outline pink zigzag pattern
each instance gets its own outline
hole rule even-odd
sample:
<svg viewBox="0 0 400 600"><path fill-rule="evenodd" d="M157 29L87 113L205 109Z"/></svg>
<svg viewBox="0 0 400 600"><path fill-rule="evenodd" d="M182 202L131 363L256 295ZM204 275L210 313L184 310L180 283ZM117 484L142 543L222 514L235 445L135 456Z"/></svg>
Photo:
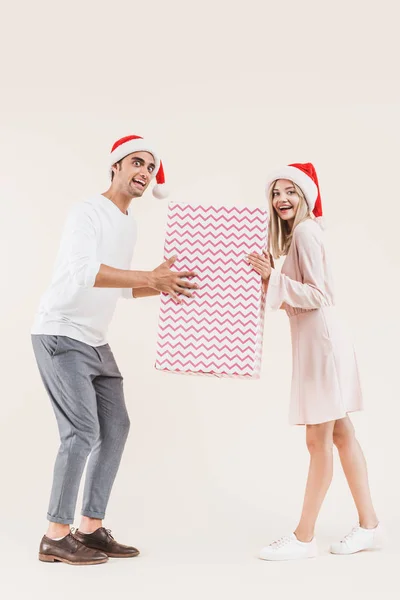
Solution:
<svg viewBox="0 0 400 600"><path fill-rule="evenodd" d="M195 206L188 204L184 204L174 203L170 205L170 212L172 213L178 211L182 212L189 211L193 213L200 211L204 213L212 212L218 214L222 212L230 214L235 212L239 214L259 214L259 208L251 209L248 207L241 207L241 208L234 206L229 208L222 206L218 207L210 206L209 207ZM258 218L259 221L259 215Z"/></svg>
<svg viewBox="0 0 400 600"><path fill-rule="evenodd" d="M249 354L250 358L253 356L253 348L244 348L238 345L224 344L226 345L216 344L209 345L203 344L198 345L189 350L189 352L194 354L197 358L203 354L200 352L196 353L196 352L204 349L209 350L214 349L218 351L216 357L220 356L220 352L224 350L228 351L228 357L230 352L236 352L245 354ZM180 343L173 344L169 342L162 343L158 342L158 347L163 349L167 348L169 352L172 356L177 353L184 353L183 351L182 344ZM177 348L176 352L173 351Z"/></svg>
<svg viewBox="0 0 400 600"><path fill-rule="evenodd" d="M173 265L176 271L196 271L209 280L214 282L217 281L229 282L232 286L232 282L237 283L245 281L250 282L259 282L260 278L257 274L250 271L246 272L239 270L238 273L242 274L242 277L236 277L232 276L224 277L218 274L219 271L221 271L225 274L232 272L230 269L222 269L216 268L212 270L207 267L207 272L202 270L201 266L197 263L193 263L192 265L186 263L181 265L176 263ZM210 273L217 273L216 277L210 274ZM165 257L166 261L169 257Z"/></svg>
<svg viewBox="0 0 400 600"><path fill-rule="evenodd" d="M240 301L236 303L231 302L230 300L226 300L225 302L221 302L217 300L213 302L210 302L206 299L203 300L199 298L196 303L200 306L208 306L211 310L218 305L222 310L226 307L230 307L233 309L240 307L245 311L249 307L255 308L257 310L259 304L255 301L250 301L246 304Z"/></svg>
<svg viewBox="0 0 400 600"><path fill-rule="evenodd" d="M173 203L169 208L165 245L165 258L174 254L179 258L173 265L173 270L197 272L201 288L195 292L192 299L183 298L183 304L177 306L167 294L161 295L161 302L157 348L156 369L182 372L206 373L250 377L258 375L261 358L262 340L263 302L260 277L243 258L252 251L260 252L267 244L267 212L261 209L192 206Z"/></svg>
<svg viewBox="0 0 400 600"><path fill-rule="evenodd" d="M221 324L211 323L212 328L209 330L204 325L200 328L196 328L193 324L186 327L181 322L179 327L175 327L165 321L161 321L159 327L159 332L172 332L177 332L177 336L181 335L181 331L189 332L193 331L197 333L206 331L211 331L220 333L225 334L228 332L233 335L239 333L246 335L251 334L255 336L257 332L257 328L249 328L244 330L241 328L237 328L233 329L228 326L228 324L223 328L221 329L217 326Z"/></svg>
<svg viewBox="0 0 400 600"><path fill-rule="evenodd" d="M236 363L228 362L230 363L223 362L218 364L213 362L209 364L205 365L202 361L198 362L192 361L180 361L182 360L170 361L166 360L160 363L160 368L173 371L194 372L210 373L212 368L216 373L231 373L235 375L242 375L246 374L251 375L253 374L253 365L243 365ZM181 369L176 368L180 365Z"/></svg>
<svg viewBox="0 0 400 600"><path fill-rule="evenodd" d="M194 316L193 312L189 309L180 312L174 311L163 312L160 316L160 320L164 321L167 319L174 319L177 326L184 323L189 323L198 324L202 321L209 324L213 323L221 325L225 323L232 325L237 323L243 325L243 327L257 327L258 323L258 314L256 310L249 311L249 315L243 316L242 312L234 313L227 315L220 314L216 315L203 314L201 310L197 311Z"/></svg>
<svg viewBox="0 0 400 600"><path fill-rule="evenodd" d="M170 225L167 229L167 233L170 239L164 241L169 244L171 240L177 240L183 242L192 240L199 243L213 243L213 241L217 244L228 244L234 247L242 245L259 244L265 242L266 238L262 233L255 233L253 229L245 230L243 229L236 232L229 232L218 229L211 229L211 223L207 229L199 227L195 225L190 229L189 222L186 227L177 228L178 226L174 227Z"/></svg>
<svg viewBox="0 0 400 600"><path fill-rule="evenodd" d="M194 320L193 314L204 319L215 320L218 316L229 321L229 316L232 320L232 322L237 322L243 324L250 322L257 326L257 318L254 310L248 313L240 310L235 313L230 310L221 311L219 310L209 311L207 308L197 309L194 304L190 305L187 304L180 307L176 305L174 306L181 309L182 314L189 316ZM171 315L171 310L163 309L161 315ZM179 317L178 315L177 322L179 322Z"/></svg>
<svg viewBox="0 0 400 600"><path fill-rule="evenodd" d="M175 254L183 254L184 252L191 253L196 253L196 258L202 258L204 262L204 260L210 256L214 257L218 256L219 257L229 258L229 263L240 264L244 261L247 253L250 254L250 250L238 252L222 250L218 249L219 250L214 251L208 248L205 248L186 245L184 246L175 245L171 247L168 245L168 253Z"/></svg>
<svg viewBox="0 0 400 600"><path fill-rule="evenodd" d="M259 308L259 303L251 298L250 297L246 303L239 301L235 303L233 301L225 299L211 301L208 301L207 296L197 297L195 294L194 299L196 300L195 305L202 313L204 312L209 315L220 314L221 311L230 313L230 311L234 312L236 316L240 310L241 316L246 316L246 313L250 311L252 315L256 315ZM174 303L175 311L183 312L195 310L194 306L193 299L185 298L185 300L180 306Z"/></svg>
<svg viewBox="0 0 400 600"><path fill-rule="evenodd" d="M238 236L244 234L253 237L255 231L259 235L263 235L263 228L259 223L256 225L249 221L244 221L241 219L232 218L229 225L217 223L213 221L208 222L200 215L194 218L188 215L182 220L177 216L171 219L169 227L174 227L179 223L184 232L190 229L196 231L197 228L205 230L212 230L218 234L225 235L227 231L234 229L238 232Z"/></svg>
<svg viewBox="0 0 400 600"><path fill-rule="evenodd" d="M216 216L215 214L197 213L199 214L190 213L192 214L180 212L175 214L170 214L170 222L176 222L179 220L182 224L187 225L189 219L195 227L199 223L210 224L214 227L224 229L235 223L237 227L250 230L254 228L260 228L260 221L257 217L253 218L237 215L237 214Z"/></svg>
<svg viewBox="0 0 400 600"><path fill-rule="evenodd" d="M200 351L197 353L193 350L188 352L186 355L180 350L175 351L168 349L168 351L164 351L159 350L159 355L162 360L165 356L174 358L175 357L185 358L196 359L204 358L205 363L213 359L222 360L230 360L234 356L235 359L245 363L248 362L252 363L255 359L254 353L252 352L243 353L245 356L240 356L231 351L228 353L215 352L207 353Z"/></svg>
<svg viewBox="0 0 400 600"><path fill-rule="evenodd" d="M262 244L266 239L261 236L257 237L242 231L242 234L239 238L233 234L226 235L225 233L204 233L204 231L196 231L188 229L181 229L179 236L176 230L168 230L169 239L165 241L166 246L172 243L181 244L198 244L202 247L205 245L209 245L213 247L220 245L224 247L228 247L232 250L237 249L241 247L246 248L255 244L258 246ZM246 236L242 235L246 233Z"/></svg>
<svg viewBox="0 0 400 600"><path fill-rule="evenodd" d="M240 285L236 285L235 287L227 286L216 285L206 284L203 283L201 288L196 291L196 295L201 294L206 290L209 297L211 298L220 296L222 291L223 297L229 297L227 296L237 297L241 296L245 299L252 295L252 292L259 292L259 286L255 285L246 286ZM210 294L207 290L221 290L221 293ZM245 297L241 293L241 291L246 292L250 292L249 296ZM234 295L236 291L240 291L238 295Z"/></svg>
<svg viewBox="0 0 400 600"><path fill-rule="evenodd" d="M182 324L178 327L174 327L173 323L160 323L160 334L169 334L172 336L179 336L182 332L188 335L194 336L198 332L194 327L186 327ZM201 332L212 335L218 330L218 326L222 325L219 323L207 323L202 326ZM226 326L221 332L225 336L231 335L236 336L241 333L241 330L236 329L236 330ZM246 335L253 335L253 339L257 339L258 328L246 328ZM186 346L187 342L182 342L182 346Z"/></svg>
<svg viewBox="0 0 400 600"><path fill-rule="evenodd" d="M191 220L189 216L184 223L180 223L179 219L171 220L167 231L171 234L172 233L179 232L176 228L177 225L186 226L189 231L191 224L193 230L200 229L218 235L230 236L225 232L231 232L231 230L235 230L237 237L247 237L247 239L252 240L257 237L262 241L264 238L264 231L262 227L255 226L243 228L241 228L239 223L233 223L230 225L225 227L221 226L215 226L211 223L205 225L201 220L192 224Z"/></svg>
<svg viewBox="0 0 400 600"><path fill-rule="evenodd" d="M217 265L214 266L214 269L208 269L213 273L219 272L224 273L225 276L228 273L233 273L236 275L243 272L243 267L239 269L231 267L227 269L223 268L230 263L225 260L219 260ZM183 265L178 268L190 271L191 270L200 270L202 267L197 267L193 265L190 269L188 265ZM243 261L246 268L247 269L251 268L248 264ZM249 274L253 275L251 272Z"/></svg>
<svg viewBox="0 0 400 600"><path fill-rule="evenodd" d="M204 352L208 355L211 351L215 351L218 356L224 351L241 358L245 358L254 359L255 353L257 349L254 343L243 347L239 345L223 344L220 343L206 344L203 339L200 343L196 344L192 340L190 345L182 345L181 343L173 344L169 342L162 344L159 342L157 347L159 352L168 352L172 355L176 352L183 356L194 356L198 358L200 352Z"/></svg>
<svg viewBox="0 0 400 600"><path fill-rule="evenodd" d="M237 236L239 240L242 236L247 235L252 239L256 232L258 236L263 236L264 231L262 224L254 225L250 222L242 223L240 219L232 219L232 222L228 225L215 224L211 221L207 223L199 216L193 219L188 215L182 222L178 217L174 217L170 222L168 229L169 232L179 224L182 232L186 234L189 230L198 233L197 229L201 229L203 231L211 231L217 235L225 235L233 229L237 232Z"/></svg>
<svg viewBox="0 0 400 600"><path fill-rule="evenodd" d="M181 216L190 213L191 217L195 218L196 215L200 215L204 218L208 213L215 222L222 218L224 220L224 224L230 220L233 217L250 220L251 221L262 221L259 216L259 209L250 210L247 206L240 209L237 207L232 207L228 209L222 206L217 208L212 206L206 208L201 206L195 207L188 204L186 205L175 203L174 205L170 205L169 209L169 213L171 217L178 212ZM257 214L256 218L251 218L251 214ZM220 215L219 217L215 215Z"/></svg>
<svg viewBox="0 0 400 600"><path fill-rule="evenodd" d="M215 361L211 359L209 361L205 361L201 359L197 361L195 357L184 359L187 357L176 358L175 360L172 358L170 359L161 357L161 362L168 362L171 364L181 364L182 367L186 364L191 363L192 365L212 367L216 368L221 367L229 368L229 364L233 362L231 358L229 362L225 361ZM231 366L234 368L245 367L252 368L254 361L243 361L234 356L235 363Z"/></svg>
<svg viewBox="0 0 400 600"><path fill-rule="evenodd" d="M212 232L217 238L220 236L225 238L231 235L232 229L236 232L239 239L243 233L252 239L256 235L262 238L266 237L263 223L259 221L250 221L246 219L240 219L233 217L226 221L223 216L217 221L212 218L207 218L201 215L194 216L190 215L181 216L179 215L172 215L167 226L167 231L172 235L177 228L180 235L186 235L191 232L195 235L199 235L202 231L206 231L205 235L211 235Z"/></svg>
<svg viewBox="0 0 400 600"><path fill-rule="evenodd" d="M245 321L238 319L234 318L230 319L225 316L220 319L211 318L203 317L199 319L192 317L189 319L185 319L182 317L175 319L170 314L163 312L160 318L161 323L165 322L169 320L168 324L172 329L177 330L184 325L183 323L189 324L194 323L197 325L201 325L205 326L205 323L212 325L230 324L232 326L239 324L246 328L250 326L257 328L258 322L256 319L252 319L250 318ZM172 326L171 320L174 324Z"/></svg>
<svg viewBox="0 0 400 600"><path fill-rule="evenodd" d="M254 343L253 337L249 337L245 339L238 336L234 337L225 335L226 336L219 337L215 335L211 336L205 336L203 329L197 331L203 335L196 337L192 334L185 337L179 330L178 334L174 335L170 332L163 334L160 333L158 337L158 344L160 345L163 343L159 340L169 339L174 340L179 340L181 345L183 340L191 343L204 340L204 343L209 342L218 341L220 344L225 341L228 341L232 344L239 342L243 345L247 343ZM190 328L191 331L194 328Z"/></svg>
<svg viewBox="0 0 400 600"><path fill-rule="evenodd" d="M259 291L256 286L252 286L247 296L240 292L235 295L230 291L226 293L226 288L221 288L221 293L212 293L208 290L215 289L213 286L204 286L200 289L196 290L196 295L200 304L202 297L202 293L212 300L214 298L222 298L228 301L234 301L242 299L247 302L248 301L254 300L254 296L253 291L257 292ZM248 291L247 289L243 291Z"/></svg>

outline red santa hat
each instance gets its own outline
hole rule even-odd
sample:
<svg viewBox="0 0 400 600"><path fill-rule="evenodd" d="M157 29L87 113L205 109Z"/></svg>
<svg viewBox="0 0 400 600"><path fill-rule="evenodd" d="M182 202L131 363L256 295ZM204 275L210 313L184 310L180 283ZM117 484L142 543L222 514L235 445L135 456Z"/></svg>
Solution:
<svg viewBox="0 0 400 600"><path fill-rule="evenodd" d="M168 191L165 185L165 176L162 162L154 150L154 146L146 141L140 136L130 135L117 140L112 147L109 162L110 175L112 170L112 166L130 154L141 151L150 153L154 156L155 168L152 177L156 177L156 184L153 188L153 194L156 198L161 199L168 197Z"/></svg>
<svg viewBox="0 0 400 600"><path fill-rule="evenodd" d="M268 197L272 184L279 179L286 179L295 183L302 191L305 197L309 210L313 213L315 217L322 217L322 207L318 180L316 172L312 163L295 163L275 170L270 173L267 181L266 192Z"/></svg>

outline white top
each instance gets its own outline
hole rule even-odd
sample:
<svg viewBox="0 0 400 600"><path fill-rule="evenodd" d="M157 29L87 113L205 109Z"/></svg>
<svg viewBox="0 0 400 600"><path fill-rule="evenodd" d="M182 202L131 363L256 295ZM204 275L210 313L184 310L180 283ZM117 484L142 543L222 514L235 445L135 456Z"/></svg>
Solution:
<svg viewBox="0 0 400 600"><path fill-rule="evenodd" d="M94 346L105 345L108 326L112 318L118 297L132 298L132 290L116 288L95 288L94 283L101 264L124 270L130 269L137 234L136 223L131 213L123 214L113 202L101 195L96 196L75 205L69 215L62 236L51 283L41 300L32 330L32 334L64 335Z"/></svg>

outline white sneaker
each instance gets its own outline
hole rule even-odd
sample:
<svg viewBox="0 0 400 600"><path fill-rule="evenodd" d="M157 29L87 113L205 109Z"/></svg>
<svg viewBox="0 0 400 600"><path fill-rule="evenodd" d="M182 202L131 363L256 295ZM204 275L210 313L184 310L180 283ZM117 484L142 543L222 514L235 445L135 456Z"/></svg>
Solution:
<svg viewBox="0 0 400 600"><path fill-rule="evenodd" d="M264 560L276 561L291 560L307 558L313 558L317 556L318 550L315 538L310 542L302 542L298 540L294 533L282 538L263 548L260 553L260 558Z"/></svg>
<svg viewBox="0 0 400 600"><path fill-rule="evenodd" d="M382 527L379 523L374 529L365 529L358 525L339 542L331 545L330 552L336 554L346 555L356 553L364 550L382 547L383 535Z"/></svg>

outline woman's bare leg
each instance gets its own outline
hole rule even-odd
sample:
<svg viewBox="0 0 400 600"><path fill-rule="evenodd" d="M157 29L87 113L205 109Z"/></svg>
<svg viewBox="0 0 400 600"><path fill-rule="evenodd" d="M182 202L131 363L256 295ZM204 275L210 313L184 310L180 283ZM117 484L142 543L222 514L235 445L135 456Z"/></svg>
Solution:
<svg viewBox="0 0 400 600"><path fill-rule="evenodd" d="M310 456L310 463L302 513L299 523L294 533L299 541L308 542L312 540L314 536L315 524L323 501L329 488L333 474L333 434L335 421L331 421L326 423L306 426L306 441Z"/></svg>
<svg viewBox="0 0 400 600"><path fill-rule="evenodd" d="M345 475L357 509L359 518L360 527L367 529L375 528L379 522L373 506L369 485L366 461L360 445L355 436L355 430L348 416L344 418L336 421L333 432L333 441L338 450L343 470Z"/></svg>

